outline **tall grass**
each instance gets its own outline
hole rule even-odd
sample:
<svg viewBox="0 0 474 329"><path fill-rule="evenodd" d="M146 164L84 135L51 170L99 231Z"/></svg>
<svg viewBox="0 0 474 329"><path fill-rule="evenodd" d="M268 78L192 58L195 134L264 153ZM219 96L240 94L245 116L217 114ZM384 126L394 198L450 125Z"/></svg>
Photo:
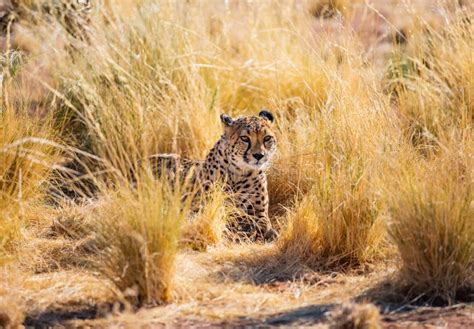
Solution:
<svg viewBox="0 0 474 329"><path fill-rule="evenodd" d="M204 251L210 246L214 246L224 242L226 230L226 224L230 219L230 212L228 208L231 207L229 198L224 193L221 186L216 185L206 196L197 196L196 202L202 203L198 211L190 215L188 219L182 226L181 245L196 250Z"/></svg>
<svg viewBox="0 0 474 329"><path fill-rule="evenodd" d="M390 85L395 87L395 100L401 115L401 125L404 134L423 157L406 149L401 151L389 177L392 182L388 194L392 224L390 231L402 258L401 272L402 278L414 295L421 295L426 299L451 303L472 293L473 286L472 265L473 204L472 149L474 115L473 98L474 65L472 54L473 41L472 10L467 7L463 9L453 7L451 14L446 7L446 24L441 27L418 21L419 25L408 48L403 52L397 65L400 79Z"/></svg>
<svg viewBox="0 0 474 329"><path fill-rule="evenodd" d="M127 20L118 19L108 26L100 25L101 30L87 43L80 43L81 52L73 54L59 68L65 75L62 88L65 97L70 97L70 112L83 122L90 151L104 160L109 170L126 178L131 168L147 155L157 152L175 152L202 158L219 135L218 113L222 110L233 112L251 112L263 106L274 108L277 115L280 154L270 175L270 191L273 205L289 204L300 194L307 194L306 198L321 203L313 210L319 215L318 244L324 240L323 254L328 258L365 259L366 250L375 250L383 235L380 223L381 207L377 192L377 159L389 143L390 115L383 112L389 110L387 99L374 87L375 75L366 65L360 53L360 45L350 31L346 29L347 37L333 44L326 35L316 40L309 29L310 13L304 12L297 20L291 4L275 8L268 3L235 5L229 12L224 5L212 7L205 4L175 5L164 2L158 9L147 2L137 7ZM254 15L241 15L248 10ZM297 242L289 234L287 240ZM309 244L315 243L311 237Z"/></svg>
<svg viewBox="0 0 474 329"><path fill-rule="evenodd" d="M335 265L349 267L366 262L381 254L381 243L384 239L384 221L385 209L380 190L384 167L384 159L392 156L389 151L395 147L391 117L385 112L387 104L380 92L364 80L370 77L370 71L363 71L364 76L349 76L356 81L347 81L336 72L331 74L335 82L328 87L329 92L335 93L319 112L302 115L297 122L298 128L288 134L288 146L305 150L298 169L301 174L299 184L303 194L302 199L288 216L288 226L280 241L280 249L285 258L301 261L311 266L331 266ZM294 135L304 137L303 142ZM284 176L277 179L289 179ZM348 95L342 94L343 89Z"/></svg>
<svg viewBox="0 0 474 329"><path fill-rule="evenodd" d="M389 191L391 214L390 234L396 243L402 260L401 269L401 278L406 287L410 289L409 295L427 300L452 303L458 300L468 300L474 286L473 268L474 264L474 243L472 237L474 233L474 207L473 148L472 135L468 135L465 140L458 140L447 149L443 150L437 158L429 160L420 159L416 162L399 169L392 187Z"/></svg>
<svg viewBox="0 0 474 329"><path fill-rule="evenodd" d="M472 203L471 146L473 110L472 11L448 12L442 29L418 20L406 44L393 53L387 81L381 81L378 66L370 61L359 35L342 18L334 33L314 29L314 14L324 20L351 13L346 1L316 1L311 13L309 2L224 2L132 2L108 1L107 9L95 15L87 27L87 39L69 33L66 26L45 11L36 17L29 31L47 44L55 44L48 66L53 82L44 84L56 96L50 110L62 138L98 160L87 169L98 187L97 238L111 245L100 253L104 260L100 269L124 291L134 292L137 303L152 304L171 300L173 263L187 205L182 204L178 190L146 177L138 179L136 189L129 184L132 172L142 170L143 159L154 153L171 152L202 159L221 134L219 113L250 114L266 106L275 113L279 153L268 176L272 212L286 218L277 247L284 259L318 268L350 267L374 260L384 252L385 218L392 217L391 234L403 258L402 273L416 292L424 289L451 301L467 283L472 262L472 245L463 233L471 231ZM32 119L9 110L3 114L1 150L2 197L19 205L28 196L40 196L38 187L48 177L49 169L31 158L50 164L55 157L45 143L34 143L27 135L48 139L51 132ZM223 195L217 193L191 224L185 226L185 239L198 250L220 241L225 216ZM458 141L462 147L457 153L451 140ZM412 150L422 148L424 159ZM431 172L440 173L429 180Z"/></svg>
<svg viewBox="0 0 474 329"><path fill-rule="evenodd" d="M468 22L473 20L472 10L458 10L454 13L445 17L447 21L443 26L434 26L423 20L417 22L418 28L414 30L412 39L407 48L395 51L389 69L392 79L388 81L389 88L396 94L395 99L403 119L406 134L416 147L423 149L436 147L439 139L449 139L452 131L456 129L463 129L471 126L474 119L474 63L472 59L472 49L474 45L474 26Z"/></svg>
<svg viewBox="0 0 474 329"><path fill-rule="evenodd" d="M99 247L96 268L116 284L134 304L143 305L155 305L171 301L173 294L173 282L174 260L177 252L181 226L187 214L190 205L181 201L181 190L179 186L173 188L163 180L158 182L144 177L138 182L135 190L126 187L113 191L109 191L103 198L94 217L95 230L94 243Z"/></svg>
<svg viewBox="0 0 474 329"><path fill-rule="evenodd" d="M57 166L60 159L57 144L52 141L54 137L51 122L48 118L31 118L25 113L27 108L16 109L4 103L0 110L0 264L6 247L9 251L7 254L12 252L12 247L10 243L15 238L19 238L21 226L28 224L24 218L30 207L41 200L48 188L52 172Z"/></svg>
<svg viewBox="0 0 474 329"><path fill-rule="evenodd" d="M130 171L149 155L160 152L175 152L202 159L219 136L222 129L218 120L219 112L252 113L262 107L270 107L276 114L280 156L269 175L272 208L305 200L295 208L311 205L308 216L289 215L290 225L280 244L283 255L298 245L319 246L297 256L303 263L308 259L348 265L364 262L379 253L377 248L384 237L382 221L383 212L376 182L379 175L377 162L391 144L388 102L375 85L375 73L367 67L360 53L361 47L348 29L346 37L333 44L327 35L317 39L311 34L309 13L304 11L297 17L290 4L276 8L269 3L235 5L229 12L224 5L215 7L205 4L175 5L165 2L158 8L146 2L135 7L126 19L119 16L109 24L96 23L87 42L65 36L80 51L68 53L57 66L61 84L58 92L64 100L60 113L65 116L66 131L71 133L80 146L102 159L100 170L119 185L128 180ZM207 220L192 228L205 240L203 246L220 239L220 232L211 229L216 222ZM314 225L318 227L302 241L293 233ZM201 216L219 217L220 204L213 204Z"/></svg>

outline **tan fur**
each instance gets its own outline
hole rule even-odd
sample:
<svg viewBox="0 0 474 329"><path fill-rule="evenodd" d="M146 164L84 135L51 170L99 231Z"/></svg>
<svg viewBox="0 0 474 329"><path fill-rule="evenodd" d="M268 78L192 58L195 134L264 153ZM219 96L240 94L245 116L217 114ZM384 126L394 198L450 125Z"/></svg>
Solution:
<svg viewBox="0 0 474 329"><path fill-rule="evenodd" d="M262 111L259 116L253 116L241 117L234 120L226 115L221 116L224 127L224 133L207 155L205 160L193 160L182 158L176 154L159 154L150 158L154 171L158 176L164 168L169 178L174 179L178 176L181 180L188 175L192 167L191 182L205 192L216 182L222 182L226 191L230 196L235 205L247 216L240 216L236 223L229 226L232 231L255 240L272 239L275 234L268 216L268 208L269 202L267 185L266 171L276 150L276 139L272 126L273 117L267 111Z"/></svg>

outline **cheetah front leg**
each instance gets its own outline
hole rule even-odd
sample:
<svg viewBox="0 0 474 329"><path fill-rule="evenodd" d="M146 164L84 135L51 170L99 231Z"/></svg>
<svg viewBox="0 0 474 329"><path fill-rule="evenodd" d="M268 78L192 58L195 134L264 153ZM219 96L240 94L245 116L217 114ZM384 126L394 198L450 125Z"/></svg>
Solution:
<svg viewBox="0 0 474 329"><path fill-rule="evenodd" d="M273 228L270 220L268 216L268 194L265 187L261 189L260 191L239 193L236 196L236 206L245 213L245 216L239 216L237 225L239 233L242 233L252 240L257 240L270 241L274 240L276 236L276 232Z"/></svg>

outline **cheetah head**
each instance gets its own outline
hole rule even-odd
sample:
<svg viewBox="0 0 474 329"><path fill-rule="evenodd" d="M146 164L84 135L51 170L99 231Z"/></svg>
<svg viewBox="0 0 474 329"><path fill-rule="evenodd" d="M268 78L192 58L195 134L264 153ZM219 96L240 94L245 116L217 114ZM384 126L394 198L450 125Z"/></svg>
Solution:
<svg viewBox="0 0 474 329"><path fill-rule="evenodd" d="M264 110L259 113L259 116L251 116L241 117L234 119L225 114L221 114L221 120L224 126L224 133L223 137L227 144L227 149L229 153L230 159L237 167L249 170L263 170L269 167L272 158L276 151L276 138L273 129L273 115L269 112Z"/></svg>

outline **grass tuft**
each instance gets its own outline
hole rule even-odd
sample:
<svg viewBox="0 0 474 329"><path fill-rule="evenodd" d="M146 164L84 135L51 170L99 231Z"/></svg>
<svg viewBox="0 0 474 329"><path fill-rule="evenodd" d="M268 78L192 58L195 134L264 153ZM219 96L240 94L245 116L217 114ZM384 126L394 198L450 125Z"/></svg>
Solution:
<svg viewBox="0 0 474 329"><path fill-rule="evenodd" d="M174 261L177 251L181 225L187 214L189 207L181 201L181 191L177 186L175 190L163 181L153 181L149 179L143 179L137 183L137 189L121 188L115 191L108 191L97 211L95 225L95 242L99 247L98 254L97 269L116 284L134 304L143 305L155 305L172 301Z"/></svg>
<svg viewBox="0 0 474 329"><path fill-rule="evenodd" d="M288 216L288 226L279 242L279 247L285 258L296 259L313 267L352 267L374 260L383 253L382 243L385 237L384 217L386 213L380 190L385 158L391 158L390 151L396 146L392 117L383 113L386 104L375 101L381 93L367 82L371 72L362 77L337 71L329 73L334 79L327 92L345 91L346 95L340 94L330 96L330 100L317 112L299 113L295 120L295 128L286 133L283 142L283 147L287 154L297 153L295 159L289 159L293 169L269 180L278 179L277 186L287 186L292 183L296 204ZM283 118L283 125L288 125L291 118ZM358 63L357 58L350 56L348 60Z"/></svg>
<svg viewBox="0 0 474 329"><path fill-rule="evenodd" d="M474 150L471 136L470 140L453 144L451 148L445 150L437 158L430 160L421 160L417 163L413 163L411 169L401 169L390 191L391 224L389 232L396 244L402 260L401 273L402 286L409 289L409 295L433 302L449 303L468 299L474 288L474 278L472 270L474 265L474 243L472 237L474 233L474 209L473 205L474 193L474 165L472 156Z"/></svg>
<svg viewBox="0 0 474 329"><path fill-rule="evenodd" d="M25 114L13 112L12 108L4 108L0 110L0 263L1 263L3 251L8 250L13 251L11 242L16 238L20 237L20 230L22 226L29 223L22 223L29 206L41 200L48 186L48 180L59 160L59 152L55 144L49 140L52 136L52 130L47 119L42 120L29 117Z"/></svg>
<svg viewBox="0 0 474 329"><path fill-rule="evenodd" d="M196 250L205 251L210 246L215 246L225 241L226 224L229 218L228 203L228 197L222 192L221 187L217 186L204 198L206 203L202 205L201 209L196 214L191 214L189 219L187 219L183 225L181 239L181 244L186 247Z"/></svg>
<svg viewBox="0 0 474 329"><path fill-rule="evenodd" d="M414 146L423 151L438 149L440 140L448 139L453 130L464 129L472 126L474 118L474 62L472 58L472 49L474 45L474 25L467 23L474 18L471 10L464 10L448 17L449 22L441 28L431 25L424 21L418 22L419 27L413 36L409 48L395 50L389 63L387 85L392 94L402 117L405 134L411 141Z"/></svg>

